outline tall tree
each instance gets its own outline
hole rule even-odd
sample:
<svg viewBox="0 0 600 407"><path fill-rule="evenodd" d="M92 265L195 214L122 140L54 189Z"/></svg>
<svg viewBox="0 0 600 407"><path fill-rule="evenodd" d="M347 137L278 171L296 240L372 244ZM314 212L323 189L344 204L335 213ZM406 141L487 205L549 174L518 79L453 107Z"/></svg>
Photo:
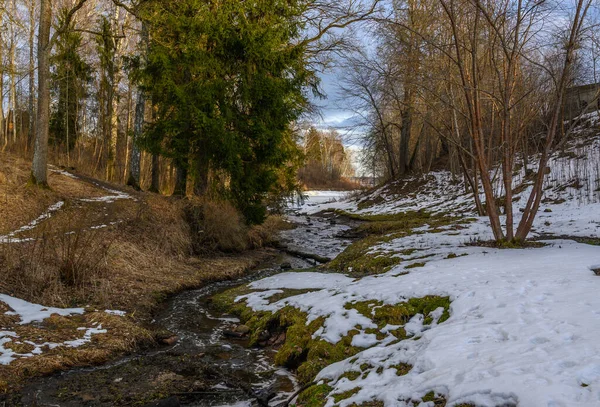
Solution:
<svg viewBox="0 0 600 407"><path fill-rule="evenodd" d="M224 193L234 201L251 222L260 222L264 216L263 200L277 182L279 169L283 168L297 152L291 140L290 124L299 116L306 104L305 87L314 81L314 74L306 68L304 52L305 44L297 45L302 28L297 20L305 5L302 1L263 0L255 2L185 0L178 2L154 1L150 16L151 40L147 66L143 73L143 85L149 92L158 110L156 121L150 125L143 137L145 145L172 159L177 169L176 193L184 195L189 172L200 190L205 189L210 170L224 171L228 180Z"/></svg>
<svg viewBox="0 0 600 407"><path fill-rule="evenodd" d="M135 113L133 133L129 162L129 174L127 184L137 189L140 189L141 157L141 151L139 145L139 140L143 132L146 112L146 96L144 90L138 86L135 107ZM140 55L138 68L140 69L145 65L147 56L149 39L147 25L142 21L139 48Z"/></svg>
<svg viewBox="0 0 600 407"><path fill-rule="evenodd" d="M79 108L87 92L86 86L91 79L91 67L80 55L82 39L81 33L75 31L76 25L72 22L57 38L56 52L51 59L54 70L52 76L52 89L55 95L56 102L51 116L50 127L50 136L55 144L64 146L68 155L75 146L80 134L79 115ZM62 25L66 15L64 10L58 21L58 26Z"/></svg>
<svg viewBox="0 0 600 407"><path fill-rule="evenodd" d="M34 134L35 114L35 69L35 20L36 0L29 0L28 8L29 16L29 34L28 38L29 50L29 84L28 107L29 118L28 129L28 149L31 148Z"/></svg>
<svg viewBox="0 0 600 407"><path fill-rule="evenodd" d="M52 7L51 0L41 0L39 21L37 54L38 64L38 105L36 123L36 136L34 150L34 156L32 166L32 173L31 182L36 185L46 186L47 182L48 140L49 135L50 113L50 88L49 84L50 76L50 60L51 52L57 36L67 28L76 12L81 9L87 0L80 0L67 12L63 25L56 30L52 37L50 36L52 21Z"/></svg>

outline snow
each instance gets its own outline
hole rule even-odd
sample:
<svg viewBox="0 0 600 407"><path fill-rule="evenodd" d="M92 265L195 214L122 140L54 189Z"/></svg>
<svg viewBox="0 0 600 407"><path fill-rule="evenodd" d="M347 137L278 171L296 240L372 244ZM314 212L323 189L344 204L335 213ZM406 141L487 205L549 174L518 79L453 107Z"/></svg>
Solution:
<svg viewBox="0 0 600 407"><path fill-rule="evenodd" d="M19 358L28 358L43 354L43 348L54 349L60 347L67 347L74 348L79 347L91 342L93 335L106 333L107 329L102 329L102 325L98 325L97 327L87 328L83 327L78 329L78 331L85 331L83 337L63 342L62 343L46 342L38 344L32 341L26 341L20 342L18 334L16 332L8 331L0 331L0 365L8 365L13 361ZM20 354L4 346L11 342L14 342L20 344L22 343L30 345L35 348L29 353Z"/></svg>
<svg viewBox="0 0 600 407"><path fill-rule="evenodd" d="M568 241L551 241L548 246L536 249L506 250L471 248L472 253L465 257L431 261L423 268L411 270L407 275L397 276L393 271L385 275L366 277L357 281L338 274L306 273L286 273L253 283L254 289L312 288L320 286L320 290L285 299L267 306L256 302L256 310L272 310L291 304L308 313L310 321L322 315L327 319L320 336L333 343L359 324L364 329L374 326L362 315L343 308L348 302L374 300L390 304L428 295L451 296L451 319L424 330L421 316L414 317L404 328L422 337L387 346L384 339L380 345L361 352L353 365L347 360L325 368L318 377L336 380L345 371L367 362L376 367L388 367L401 362L413 365L412 371L405 376L373 371L364 379L334 382L335 392L343 392L359 386L363 389L340 405L361 404L375 398L394 406L405 406L400 400L410 400L416 394L422 396L434 388L446 394L450 403L470 402L485 406L516 402L526 406L597 406L600 402L600 336L600 298L600 280L590 269L600 258L600 248ZM353 345L367 347L374 345L377 339L363 332L353 339ZM440 318L441 310L436 310L434 317ZM262 292L249 295L260 297Z"/></svg>
<svg viewBox="0 0 600 407"><path fill-rule="evenodd" d="M73 174L61 169L51 166L49 166L49 170L54 173L58 174L74 179L78 179L78 177Z"/></svg>
<svg viewBox="0 0 600 407"><path fill-rule="evenodd" d="M27 239L20 239L13 237L20 233L34 229L41 222L51 217L53 213L59 210L63 207L64 203L62 200L50 206L42 215L32 221L28 224L23 226L16 230L6 235L0 237L0 244L5 243L13 243L29 241L34 240L29 238Z"/></svg>
<svg viewBox="0 0 600 407"><path fill-rule="evenodd" d="M17 315L21 320L21 325L33 322L42 322L53 314L65 316L84 313L84 308L62 308L46 307L36 304L4 294L0 294L0 301L8 305L13 311L6 312L7 315Z"/></svg>
<svg viewBox="0 0 600 407"><path fill-rule="evenodd" d="M314 214L327 209L339 209L358 214L381 214L420 210L472 218L470 222L459 226L434 229L428 225L415 229L414 233L371 247L371 254L402 257L402 262L384 274L357 279L340 274L315 272L289 272L262 279L249 285L255 292L239 298L255 310L273 312L291 305L306 313L308 323L322 316L325 322L313 337L336 343L351 330L359 329L351 344L363 349L359 354L324 368L316 380L326 380L333 389L327 399L327 407L356 405L375 400L383 401L386 407L412 407L431 391L445 396L449 407L467 402L479 406L575 407L600 406L600 279L592 270L600 268L600 247L577 243L564 237L600 237L600 137L570 147L569 154L553 156L544 189L544 198L531 236L552 235L560 240L542 240L546 247L502 250L470 244L492 239L488 218L475 216L472 195L465 193L465 186L446 171L426 175L427 182L417 190L403 189L409 184L423 178L417 177L372 191L367 197L356 199L318 193L296 208L294 221L302 223L298 229L306 228L304 214ZM397 327L389 325L382 329L383 340L365 330L378 327L369 317L345 307L348 303L370 301L394 304L429 295L449 297L451 301L450 318L441 323L442 307L431 313L433 324L424 324L424 315L415 315L404 327L413 339L396 341L392 333ZM531 189L523 171L515 177L515 186L524 185L514 203L516 214L524 206ZM314 290L270 303L269 298L284 288ZM371 365L356 381L340 377L347 371L360 371L363 364ZM402 363L414 366L407 375L397 376L394 366ZM358 392L336 404L332 396L357 388ZM418 261L426 264L420 268L405 268ZM295 240L302 243L301 232ZM406 256L406 249L416 249ZM422 402L421 407L434 405ZM360 205L368 201L374 205Z"/></svg>
<svg viewBox="0 0 600 407"><path fill-rule="evenodd" d="M134 198L125 192L104 187L97 185L101 188L105 190L111 194L111 195L93 198L86 198L80 199L80 201L90 203L104 202L105 203L112 203L118 200L130 200Z"/></svg>
<svg viewBox="0 0 600 407"><path fill-rule="evenodd" d="M93 335L99 334L108 332L99 324L93 324L98 326L87 328L77 328L81 331L85 331L82 337L60 343L49 342L41 343L37 343L30 341L25 341L21 342L18 333L11 331L0 331L0 365L7 365L17 358L27 358L42 354L44 348L52 349L63 346L70 347L79 347L90 342ZM0 294L0 301L9 306L12 310L5 313L7 315L17 315L20 319L20 325L34 323L40 323L54 314L63 316L80 315L84 313L84 308L62 308L46 307L36 304L4 294ZM23 354L22 355L5 346L11 342L25 343L35 347L30 353ZM124 311L116 311L106 310L105 312L116 315L124 315Z"/></svg>
<svg viewBox="0 0 600 407"><path fill-rule="evenodd" d="M299 212L312 214L320 211L323 205L325 204L327 208L335 207L335 202L344 202L352 193L348 191L307 191L302 194L302 199L298 203L298 197L294 198L290 203L291 208Z"/></svg>
<svg viewBox="0 0 600 407"><path fill-rule="evenodd" d="M78 328L78 330L85 330L85 333L83 337L78 339L64 342L63 345L69 347L79 347L91 341L92 335L99 334L107 333L107 329L103 329L101 324L96 327L88 328Z"/></svg>
<svg viewBox="0 0 600 407"><path fill-rule="evenodd" d="M105 310L105 313L112 315L119 316L125 316L126 314L126 312L125 311L115 310Z"/></svg>

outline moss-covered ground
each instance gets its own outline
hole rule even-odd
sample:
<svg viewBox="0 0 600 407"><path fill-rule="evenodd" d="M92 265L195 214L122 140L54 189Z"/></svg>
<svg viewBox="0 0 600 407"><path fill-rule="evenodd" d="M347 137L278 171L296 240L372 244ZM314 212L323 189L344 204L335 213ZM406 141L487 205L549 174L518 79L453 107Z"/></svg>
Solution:
<svg viewBox="0 0 600 407"><path fill-rule="evenodd" d="M352 345L352 338L360 332L359 328L349 331L341 340L334 344L313 335L323 326L325 319L321 317L307 323L307 314L290 306L285 306L275 313L254 311L247 306L245 299L235 300L253 291L245 285L220 293L213 297L213 306L239 316L242 322L250 328L251 344L259 344L262 338L277 335L285 332L285 341L278 351L275 358L276 364L295 370L300 381L306 384L311 383L322 369L333 363L350 358L364 349ZM449 318L450 301L448 297L427 296L422 298L413 298L395 305L383 304L377 301L356 302L346 304L346 309L354 309L373 321L378 326L364 331L375 334L380 341L389 335L380 331L387 325L396 325L400 327L391 332L399 341L411 338L402 327L415 315L420 314L424 315L424 324L441 323ZM310 387L299 396L297 407L316 407L323 406L326 400L325 396L331 393L332 389L328 384L318 384ZM352 381L367 373L373 367L363 363L360 371L349 371L342 375ZM284 290L274 298L270 298L271 302L304 292L307 290ZM390 367L395 368L398 375L408 374L412 367L408 364L401 363ZM353 395L348 393L332 395L336 403ZM444 311L436 322L431 313L441 307ZM378 406L377 401L366 405Z"/></svg>
<svg viewBox="0 0 600 407"><path fill-rule="evenodd" d="M434 214L424 211L411 211L394 214L370 215L360 215L339 211L338 215L364 222L354 229L351 234L361 237L349 246L335 259L326 265L327 269L347 273L353 276L361 276L373 274L380 274L405 261L415 252L415 248L405 248L397 252L383 252L375 250L374 247L411 234L418 233L413 230L428 225L430 229L429 232L434 233L452 229L460 230L465 227L464 225L474 220L440 213ZM411 264L410 267L420 267L424 262Z"/></svg>

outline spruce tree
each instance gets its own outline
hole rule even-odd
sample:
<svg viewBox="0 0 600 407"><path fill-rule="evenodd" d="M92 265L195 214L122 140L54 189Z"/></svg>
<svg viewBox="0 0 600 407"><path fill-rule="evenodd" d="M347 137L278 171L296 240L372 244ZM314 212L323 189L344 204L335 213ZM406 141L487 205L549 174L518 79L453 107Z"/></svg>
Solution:
<svg viewBox="0 0 600 407"><path fill-rule="evenodd" d="M53 66L51 90L56 100L52 112L50 122L50 139L54 144L63 146L70 151L74 148L80 134L80 129L78 117L80 105L87 94L87 88L91 79L91 66L80 56L80 51L82 40L81 34L75 31L75 24L71 23L68 28L57 37L56 52L50 61ZM66 11L62 13L57 25L61 27L64 23Z"/></svg>
<svg viewBox="0 0 600 407"><path fill-rule="evenodd" d="M192 0L172 1L155 0L147 10L151 39L147 65L142 74L142 86L147 90L158 110L156 121L146 130L142 141L145 147L173 159L179 171L177 193L184 193L183 177L189 174L200 192L206 189L210 172L222 174L221 192L233 201L251 223L261 222L266 215L265 200L269 194L291 186L294 171L290 170L300 155L290 126L300 116L307 104L306 88L315 85L315 75L307 68L304 49L297 40L303 27L298 22L306 4L301 1L275 0L258 0L253 2Z"/></svg>

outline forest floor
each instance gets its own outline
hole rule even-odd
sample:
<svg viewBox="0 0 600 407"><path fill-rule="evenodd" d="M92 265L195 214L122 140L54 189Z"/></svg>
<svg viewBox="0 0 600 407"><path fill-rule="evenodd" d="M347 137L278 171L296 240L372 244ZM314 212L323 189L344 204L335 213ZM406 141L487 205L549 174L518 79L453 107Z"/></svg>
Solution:
<svg viewBox="0 0 600 407"><path fill-rule="evenodd" d="M189 226L183 217L183 203L179 200L137 191L68 172L51 166L49 173L49 190L28 187L29 163L13 155L0 153L0 295L0 393L20 387L29 378L74 367L99 364L136 348L171 340L169 332L156 332L151 323L152 315L166 298L175 293L214 281L240 277L273 254L272 250L264 249L224 255L220 254L192 255Z"/></svg>

